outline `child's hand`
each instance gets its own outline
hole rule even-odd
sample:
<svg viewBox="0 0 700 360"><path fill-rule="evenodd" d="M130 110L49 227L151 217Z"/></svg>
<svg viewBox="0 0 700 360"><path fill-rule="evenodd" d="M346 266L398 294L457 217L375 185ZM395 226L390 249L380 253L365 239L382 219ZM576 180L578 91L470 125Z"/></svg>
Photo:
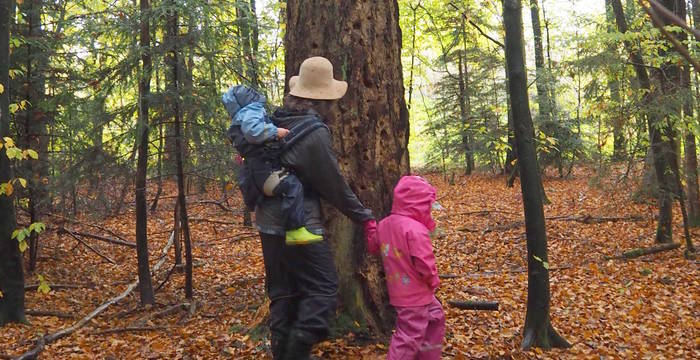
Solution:
<svg viewBox="0 0 700 360"><path fill-rule="evenodd" d="M277 138L280 139L284 138L285 137L289 134L290 131L289 130L284 128L278 127L277 130Z"/></svg>

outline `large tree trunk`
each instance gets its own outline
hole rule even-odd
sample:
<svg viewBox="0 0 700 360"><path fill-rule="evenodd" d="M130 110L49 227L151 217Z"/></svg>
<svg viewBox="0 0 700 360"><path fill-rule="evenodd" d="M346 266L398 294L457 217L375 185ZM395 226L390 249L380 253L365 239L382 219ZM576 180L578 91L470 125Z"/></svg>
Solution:
<svg viewBox="0 0 700 360"><path fill-rule="evenodd" d="M26 322L24 311L24 279L22 258L17 241L10 236L16 227L14 208L11 197L0 193L0 293L0 326L10 322ZM11 7L11 0L0 0L0 84L4 88L0 95L0 139L9 136L9 125L10 121L9 106L10 83L9 78L9 30ZM0 148L0 184L8 182L13 176L9 160L6 155L6 147Z"/></svg>
<svg viewBox="0 0 700 360"><path fill-rule="evenodd" d="M140 110L138 114L137 138L138 146L138 158L135 185L136 217L136 234L138 269L140 300L143 305L155 303L149 264L147 233L147 213L146 182L148 158L149 136L149 111L150 81L152 66L150 48L150 31L149 27L150 11L149 0L140 0L140 40L142 68L139 85Z"/></svg>
<svg viewBox="0 0 700 360"><path fill-rule="evenodd" d="M528 289L527 310L523 334L522 349L528 349L533 346L547 349L553 347L570 347L569 343L556 333L550 322L550 290L547 260L547 242L543 204L540 191L541 179L537 167L537 161L534 140L534 132L528 99L522 20L522 9L521 0L504 0L503 16L505 28L506 58L509 75L509 85L518 155L526 227L528 271Z"/></svg>
<svg viewBox="0 0 700 360"><path fill-rule="evenodd" d="M334 1L316 0L288 0L287 5L287 32L285 40L285 61L287 78L297 73L301 62L308 57L318 55L328 58L334 65L334 77L348 81L349 85L348 93L323 114L333 134L334 147L337 152L340 166L350 185L365 205L373 209L379 219L390 211L392 190L400 176L409 172L409 161L407 147L409 131L407 109L405 105L400 53L401 37L398 21L398 5L396 0L363 2L347 0ZM386 334L392 325L379 261L365 260L365 242L362 237L362 230L336 210L325 208L326 225L334 250L340 285L340 296L342 311L359 321L365 323Z"/></svg>
<svg viewBox="0 0 700 360"><path fill-rule="evenodd" d="M670 163L668 159L674 156L674 148L671 142L673 134L672 130L662 114L652 108L659 97L660 93L657 85L653 90L642 54L630 43L625 41L625 47L629 54L631 62L634 66L640 87L645 91L643 101L646 108L646 116L655 171L659 187L659 194L658 198L659 214L656 236L656 242L672 242L672 205L675 183ZM627 23L620 0L611 0L616 20L618 30L622 33L627 33ZM656 78L665 83L663 73L657 71Z"/></svg>

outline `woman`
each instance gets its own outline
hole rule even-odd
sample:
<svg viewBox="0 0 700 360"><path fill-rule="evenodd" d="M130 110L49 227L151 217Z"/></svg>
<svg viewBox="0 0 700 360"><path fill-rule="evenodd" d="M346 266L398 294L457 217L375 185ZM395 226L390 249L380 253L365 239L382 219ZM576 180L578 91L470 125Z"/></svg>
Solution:
<svg viewBox="0 0 700 360"><path fill-rule="evenodd" d="M329 242L325 241L299 246L285 246L285 228L279 198L263 197L256 207L256 225L260 233L265 266L267 295L270 299L270 320L272 351L275 359L308 359L312 346L328 336L329 321L335 310L338 287L338 282ZM273 118L276 126L291 130L285 138L285 149L280 158L285 167L293 169L304 185L305 226L311 233L323 235L320 202L322 198L354 221L363 224L366 232L374 233L376 226L371 210L364 207L341 174L331 145L330 132L323 123L324 119L315 109L325 108L344 95L347 89L347 83L333 79L332 63L321 57L311 57L301 64L299 75L290 79L290 93L285 97L283 106L275 111Z"/></svg>

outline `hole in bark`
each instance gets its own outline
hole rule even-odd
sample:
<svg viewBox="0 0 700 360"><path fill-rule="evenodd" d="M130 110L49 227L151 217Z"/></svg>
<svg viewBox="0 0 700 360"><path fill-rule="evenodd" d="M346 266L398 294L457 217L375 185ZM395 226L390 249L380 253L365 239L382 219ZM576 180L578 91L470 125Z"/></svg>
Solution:
<svg viewBox="0 0 700 360"><path fill-rule="evenodd" d="M313 42L311 46L313 49L317 49L319 47L317 43L315 42Z"/></svg>
<svg viewBox="0 0 700 360"><path fill-rule="evenodd" d="M358 21L357 21L353 23L353 29L358 30L361 28L361 23Z"/></svg>

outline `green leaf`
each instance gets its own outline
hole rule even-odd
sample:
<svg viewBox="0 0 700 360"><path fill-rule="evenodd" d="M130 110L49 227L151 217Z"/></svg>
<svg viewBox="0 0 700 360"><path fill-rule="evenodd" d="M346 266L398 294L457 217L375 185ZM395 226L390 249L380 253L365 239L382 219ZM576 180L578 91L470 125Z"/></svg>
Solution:
<svg viewBox="0 0 700 360"><path fill-rule="evenodd" d="M549 268L549 263L545 261L543 261L542 264L544 268L548 270Z"/></svg>
<svg viewBox="0 0 700 360"><path fill-rule="evenodd" d="M6 151L7 157L10 159L17 159L19 160L23 158L22 152L19 148L13 147L9 148L7 148Z"/></svg>
<svg viewBox="0 0 700 360"><path fill-rule="evenodd" d="M19 108L19 105L14 103L9 105L9 110L11 114L12 114L16 113Z"/></svg>
<svg viewBox="0 0 700 360"><path fill-rule="evenodd" d="M38 234L42 233L45 229L46 227L45 223L40 222L37 222L30 224L28 231L30 232L33 231L37 233Z"/></svg>
<svg viewBox="0 0 700 360"><path fill-rule="evenodd" d="M48 283L44 277L45 276L40 275L36 276L38 277L39 285L36 292L40 292L44 294L48 294L51 290L51 289Z"/></svg>
<svg viewBox="0 0 700 360"><path fill-rule="evenodd" d="M4 91L4 87L1 83L0 85L0 93L1 95Z"/></svg>
<svg viewBox="0 0 700 360"><path fill-rule="evenodd" d="M26 232L26 228L25 230L24 228L19 230L16 237L18 241L23 242L27 235Z"/></svg>
<svg viewBox="0 0 700 360"><path fill-rule="evenodd" d="M28 150L25 150L29 157L30 157L35 160L39 158L38 153L34 150L30 149L26 149Z"/></svg>
<svg viewBox="0 0 700 360"><path fill-rule="evenodd" d="M22 253L26 251L28 247L28 245L26 241L21 241L19 244L19 249Z"/></svg>
<svg viewBox="0 0 700 360"><path fill-rule="evenodd" d="M27 184L27 180L23 178L17 178L17 179L20 183L23 188L26 188Z"/></svg>
<svg viewBox="0 0 700 360"><path fill-rule="evenodd" d="M12 239L14 239L19 235L20 231L20 229L15 229L17 230L14 230L11 236Z"/></svg>
<svg viewBox="0 0 700 360"><path fill-rule="evenodd" d="M541 262L542 262L542 259L539 257L535 255L533 255L533 258L538 261Z"/></svg>

